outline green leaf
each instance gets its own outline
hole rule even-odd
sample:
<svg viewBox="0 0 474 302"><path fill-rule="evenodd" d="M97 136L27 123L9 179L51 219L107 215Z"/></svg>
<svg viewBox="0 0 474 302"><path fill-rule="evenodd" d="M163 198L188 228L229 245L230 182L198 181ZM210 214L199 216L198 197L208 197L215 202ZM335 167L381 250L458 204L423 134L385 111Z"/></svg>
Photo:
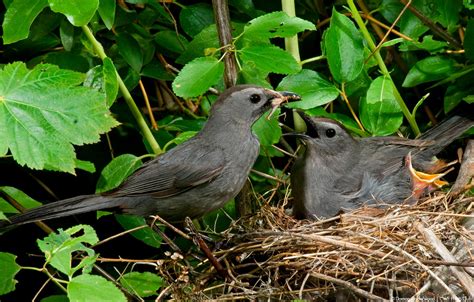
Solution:
<svg viewBox="0 0 474 302"><path fill-rule="evenodd" d="M399 50L402 51L407 51L424 50L428 51L432 53L439 52L441 51L448 46L447 42L434 40L432 35L428 35L423 37L423 41L422 42L412 41L405 41L400 45Z"/></svg>
<svg viewBox="0 0 474 302"><path fill-rule="evenodd" d="M70 51L72 48L74 44L74 26L64 19L63 19L60 24L60 36L61 42L63 46L66 51Z"/></svg>
<svg viewBox="0 0 474 302"><path fill-rule="evenodd" d="M448 29L448 32L453 32L456 28L460 18L459 14L462 8L462 0L452 0L448 1L442 0L435 0L436 7L439 14L437 21L446 28Z"/></svg>
<svg viewBox="0 0 474 302"><path fill-rule="evenodd" d="M90 245L96 244L99 240L94 229L90 226L86 225L78 225L64 230L58 228L58 233L52 233L42 240L38 239L37 242L39 249L45 254L46 262L69 277L72 277L75 272L80 269L83 269L83 272L90 272L92 266L96 259L95 251L83 245L86 243ZM85 252L88 256L83 257L79 263L74 267L72 267L72 254L77 251Z"/></svg>
<svg viewBox="0 0 474 302"><path fill-rule="evenodd" d="M14 278L16 274L20 271L21 267L17 264L15 260L16 260L17 256L13 254L2 252L0 252L0 265L1 269L0 280L0 295L6 294L15 290L15 286L17 282Z"/></svg>
<svg viewBox="0 0 474 302"><path fill-rule="evenodd" d="M185 131L187 132L183 132L178 135L173 139L167 142L163 148L164 151L168 150L168 147L174 144L178 145L188 140L194 136L199 132L195 131Z"/></svg>
<svg viewBox="0 0 474 302"><path fill-rule="evenodd" d="M62 0L48 0L51 10L55 12L64 14L69 21L71 23L75 26L80 26L87 25L94 15L97 10L99 6L99 0L86 0L88 1L80 0L70 0L66 1Z"/></svg>
<svg viewBox="0 0 474 302"><path fill-rule="evenodd" d="M291 37L300 32L307 30L314 30L316 29L314 24L310 22L297 17L290 17L284 12L280 11L278 12L273 12L254 19L248 22L244 30L244 35L248 38L254 39L280 37Z"/></svg>
<svg viewBox="0 0 474 302"><path fill-rule="evenodd" d="M294 74L301 70L301 67L291 54L276 46L270 45L266 46L252 46L246 47L238 51L239 58L244 64L252 64L262 71L267 72L272 72L280 74Z"/></svg>
<svg viewBox="0 0 474 302"><path fill-rule="evenodd" d="M464 43L463 43L465 51L466 56L470 61L474 61L474 19L469 19L469 20L466 27Z"/></svg>
<svg viewBox="0 0 474 302"><path fill-rule="evenodd" d="M463 99L473 92L473 89L464 89L455 84L454 84L447 87L444 97L444 113L448 113L459 105Z"/></svg>
<svg viewBox="0 0 474 302"><path fill-rule="evenodd" d="M180 11L179 20L180 24L183 29L185 33L192 37L196 36L199 33L206 27L212 24L215 28L214 22L214 18L212 6L206 3L196 3L198 4L189 5L184 8Z"/></svg>
<svg viewBox="0 0 474 302"><path fill-rule="evenodd" d="M201 95L207 91L211 86L216 84L222 77L224 72L224 64L213 57L202 57L194 60L185 65L172 83L173 90L179 97L188 98L195 97Z"/></svg>
<svg viewBox="0 0 474 302"><path fill-rule="evenodd" d="M350 19L342 14L333 9L333 13L331 19L330 26L326 31L323 42L330 70L335 80L340 83L345 82L349 82L357 78L362 70L364 63L364 50L362 37Z"/></svg>
<svg viewBox="0 0 474 302"><path fill-rule="evenodd" d="M151 228L147 226L147 227L137 230L131 233L132 236L150 246L156 248L160 248L162 241L162 239L157 232L156 232ZM147 225L145 218L139 216L129 215L115 215L116 219L122 227L126 230L134 229L134 228L142 226Z"/></svg>
<svg viewBox="0 0 474 302"><path fill-rule="evenodd" d="M464 7L470 10L473 10L474 8L474 4L473 0L463 0L463 3Z"/></svg>
<svg viewBox="0 0 474 302"><path fill-rule="evenodd" d="M394 95L393 84L388 77L380 76L373 81L367 92L367 97L362 99L360 103L360 119L365 128L373 135L382 136L394 133L401 125L403 121L403 115Z"/></svg>
<svg viewBox="0 0 474 302"><path fill-rule="evenodd" d="M252 129L259 139L261 146L268 146L277 143L281 137L282 131L277 118L280 112L279 108L277 111L275 111L270 120L267 119L269 114L265 114L256 121L253 126Z"/></svg>
<svg viewBox="0 0 474 302"><path fill-rule="evenodd" d="M124 275L120 279L120 283L131 292L135 293L141 297L149 297L156 294L157 290L162 286L164 282L162 278L154 273L148 272L131 272Z"/></svg>
<svg viewBox="0 0 474 302"><path fill-rule="evenodd" d="M432 56L417 62L410 70L407 75L402 85L404 87L413 87L420 84L433 81L439 80L447 77L459 69L456 65L456 61L450 58L438 56Z"/></svg>
<svg viewBox="0 0 474 302"><path fill-rule="evenodd" d="M0 152L4 151L9 148L15 160L21 165L25 165L34 169L44 169L64 171L74 173L75 163L75 154L72 144L79 145L97 142L100 134L105 132L117 125L116 121L112 118L105 104L103 95L89 88L78 86L84 79L83 74L67 70L62 70L53 65L41 64L31 70L27 69L24 63L16 62L5 66L0 72L0 130Z"/></svg>
<svg viewBox="0 0 474 302"><path fill-rule="evenodd" d="M331 83L325 79L318 73L312 70L304 69L297 74L288 76L283 79L278 86L276 90L285 90L294 92L300 95L302 99L301 101L292 102L287 104L286 107L293 108L307 109L312 108L326 104L332 101L338 97L339 93L338 89Z"/></svg>
<svg viewBox="0 0 474 302"><path fill-rule="evenodd" d="M238 82L240 84L250 84L257 85L271 89L274 88L270 84L267 79L269 72L258 69L253 62L246 62L246 63L241 70L240 68Z"/></svg>
<svg viewBox="0 0 474 302"><path fill-rule="evenodd" d="M98 8L98 12L105 25L108 30L111 30L113 26L115 21L115 17L116 1L114 0L100 0L99 6Z"/></svg>
<svg viewBox="0 0 474 302"><path fill-rule="evenodd" d="M23 207L27 209L35 208L43 204L35 200L20 190L16 188L8 186L0 186L0 191L2 191L11 197L16 201ZM20 212L1 197L0 198L0 211L4 213L8 213L17 214Z"/></svg>
<svg viewBox="0 0 474 302"><path fill-rule="evenodd" d="M109 191L119 186L122 182L142 165L141 158L135 156L131 154L123 154L113 159L102 171L98 180L96 188L96 193L101 193Z"/></svg>
<svg viewBox="0 0 474 302"><path fill-rule="evenodd" d="M180 54L184 52L189 42L185 37L181 35L177 35L175 31L165 30L166 31L161 31L156 34L154 38L156 43L162 48L170 51L176 53Z"/></svg>
<svg viewBox="0 0 474 302"><path fill-rule="evenodd" d="M110 58L106 57L103 61L103 67L102 69L104 81L104 88L107 106L110 108L117 98L119 86L117 76L117 72L113 63Z"/></svg>
<svg viewBox="0 0 474 302"><path fill-rule="evenodd" d="M111 282L100 276L85 274L72 278L67 287L67 292L70 302L87 302L91 301L98 302L126 302L127 300L123 293Z"/></svg>
<svg viewBox="0 0 474 302"><path fill-rule="evenodd" d="M143 64L143 53L138 42L134 37L127 33L120 33L117 37L117 44L119 52L125 60L136 72L140 72Z"/></svg>
<svg viewBox="0 0 474 302"><path fill-rule="evenodd" d="M185 51L177 58L176 62L180 64L184 64L196 58L200 57L205 56L206 50L211 49L217 52L217 50L219 47L219 43L216 26L214 24L205 28L195 36L193 40L188 44Z"/></svg>
<svg viewBox="0 0 474 302"><path fill-rule="evenodd" d="M40 300L42 301L39 302L69 302L69 300L67 296L65 295L52 295L47 297L46 297Z"/></svg>
<svg viewBox="0 0 474 302"><path fill-rule="evenodd" d="M11 3L6 12L4 18L2 27L3 29L3 44L9 44L27 38L29 34L30 28L33 22L43 9L48 6L47 0L37 0L33 1L29 0L16 0Z"/></svg>
<svg viewBox="0 0 474 302"><path fill-rule="evenodd" d="M90 173L95 173L96 169L94 163L93 163L89 161L85 161L77 159L75 159L75 164L76 168L81 170L86 171Z"/></svg>

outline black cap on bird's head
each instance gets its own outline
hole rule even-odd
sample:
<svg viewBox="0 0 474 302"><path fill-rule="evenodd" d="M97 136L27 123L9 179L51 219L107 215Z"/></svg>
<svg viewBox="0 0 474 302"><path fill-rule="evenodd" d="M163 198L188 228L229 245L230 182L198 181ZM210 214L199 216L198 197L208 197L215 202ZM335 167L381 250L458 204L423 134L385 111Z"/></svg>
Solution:
<svg viewBox="0 0 474 302"><path fill-rule="evenodd" d="M276 109L282 104L287 101L294 100L299 100L300 98L297 94L290 92L280 92L265 88L253 85L238 85L228 89L220 95L218 99L211 109L211 116L220 115L231 115L234 120L240 120L252 124L264 113L271 108L270 117Z"/></svg>
<svg viewBox="0 0 474 302"><path fill-rule="evenodd" d="M333 153L337 153L346 149L346 146L356 142L343 125L337 121L329 118L319 117L312 117L299 110L298 113L306 123L307 129L305 133L287 133L286 136L294 136L300 138L308 145L316 147L320 151L328 150L328 153L331 149Z"/></svg>

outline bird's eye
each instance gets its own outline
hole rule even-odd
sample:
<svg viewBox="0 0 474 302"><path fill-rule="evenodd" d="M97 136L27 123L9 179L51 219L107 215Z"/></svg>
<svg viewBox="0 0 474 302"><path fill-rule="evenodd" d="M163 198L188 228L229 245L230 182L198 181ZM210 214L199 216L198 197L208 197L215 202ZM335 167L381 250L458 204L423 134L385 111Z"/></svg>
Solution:
<svg viewBox="0 0 474 302"><path fill-rule="evenodd" d="M326 130L326 136L329 138L331 138L335 136L336 135L336 131L334 129L330 128Z"/></svg>
<svg viewBox="0 0 474 302"><path fill-rule="evenodd" d="M258 103L261 99L260 95L256 94L252 94L250 97L250 101L253 103Z"/></svg>

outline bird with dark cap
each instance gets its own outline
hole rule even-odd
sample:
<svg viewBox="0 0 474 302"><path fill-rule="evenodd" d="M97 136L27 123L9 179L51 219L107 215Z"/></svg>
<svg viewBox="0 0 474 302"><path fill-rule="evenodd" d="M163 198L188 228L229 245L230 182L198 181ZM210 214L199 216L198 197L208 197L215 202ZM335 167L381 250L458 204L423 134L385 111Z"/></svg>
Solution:
<svg viewBox="0 0 474 302"><path fill-rule="evenodd" d="M413 202L422 195L444 184L440 178L445 174L440 172L448 165L435 157L440 151L474 125L473 121L466 117L454 116L432 128L417 139L411 140L399 137L379 137L353 138L342 124L327 118L315 118L300 112L307 125L306 134L294 134L302 140L305 146L305 152L296 160L291 173L291 184L294 201L293 213L299 219L334 216L342 210L348 210L360 207L365 204L380 204L401 203L405 201Z"/></svg>
<svg viewBox="0 0 474 302"><path fill-rule="evenodd" d="M249 172L259 153L259 141L250 128L267 110L272 109L271 113L287 99L299 99L298 95L287 92L279 92L251 85L239 85L226 90L219 97L212 107L208 121L197 135L145 164L116 189L99 195L84 195L46 204L10 218L3 226L22 224L99 210L108 210L121 213L145 216L158 215L171 222L181 222L187 217L196 218L221 207L228 201L237 195L245 183Z"/></svg>

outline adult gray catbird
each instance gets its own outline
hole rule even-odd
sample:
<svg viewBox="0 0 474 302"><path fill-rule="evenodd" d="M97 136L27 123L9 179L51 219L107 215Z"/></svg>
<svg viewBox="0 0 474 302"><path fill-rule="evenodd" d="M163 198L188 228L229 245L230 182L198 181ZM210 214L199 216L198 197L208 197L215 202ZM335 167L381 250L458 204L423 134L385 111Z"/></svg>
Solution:
<svg viewBox="0 0 474 302"><path fill-rule="evenodd" d="M208 121L197 135L145 164L133 174L118 188L104 194L79 196L47 204L12 217L9 224L21 224L106 209L122 213L145 216L156 214L171 222L178 222L187 217L196 218L221 207L238 193L245 183L249 172L259 153L259 141L251 130L253 123L269 109L275 109L288 99L299 99L298 95L287 92L279 92L251 85L239 85L224 91L212 107Z"/></svg>
<svg viewBox="0 0 474 302"><path fill-rule="evenodd" d="M438 173L446 164L434 157L440 151L467 130L474 125L473 121L466 117L454 116L434 127L415 140L396 137L379 137L355 138L350 135L343 125L331 119L310 117L300 112L307 125L306 134L292 134L302 139L305 145L305 152L296 160L291 173L291 183L294 200L293 214L298 218L332 217L342 209L355 209L363 204L392 203L399 203L405 200L414 201L429 188L441 183L439 179L441 174L430 175L416 170L432 173Z"/></svg>

